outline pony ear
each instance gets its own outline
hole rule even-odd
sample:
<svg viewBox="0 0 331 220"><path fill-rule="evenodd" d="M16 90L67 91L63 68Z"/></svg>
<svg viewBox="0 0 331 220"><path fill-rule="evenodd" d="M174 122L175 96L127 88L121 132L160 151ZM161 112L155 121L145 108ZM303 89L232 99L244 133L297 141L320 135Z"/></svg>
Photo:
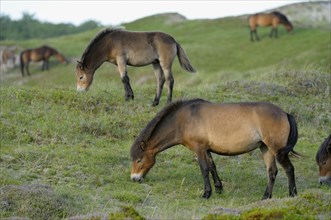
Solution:
<svg viewBox="0 0 331 220"><path fill-rule="evenodd" d="M145 151L146 147L146 144L143 140L140 145L141 150L144 151Z"/></svg>
<svg viewBox="0 0 331 220"><path fill-rule="evenodd" d="M83 63L81 61L77 60L78 65L81 70L85 69L84 68Z"/></svg>

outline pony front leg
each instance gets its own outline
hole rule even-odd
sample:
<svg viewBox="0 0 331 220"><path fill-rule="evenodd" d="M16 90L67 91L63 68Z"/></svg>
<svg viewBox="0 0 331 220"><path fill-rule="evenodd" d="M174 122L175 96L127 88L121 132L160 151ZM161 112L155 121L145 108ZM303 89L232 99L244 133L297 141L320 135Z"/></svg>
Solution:
<svg viewBox="0 0 331 220"><path fill-rule="evenodd" d="M215 185L215 189L216 193L220 193L224 190L223 189L222 183L218 175L216 168L216 166L213 160L211 153L208 150L207 154L209 159L208 164L209 162L209 168L212 175L213 180Z"/></svg>
<svg viewBox="0 0 331 220"><path fill-rule="evenodd" d="M274 35L276 39L277 37L278 39L278 32L276 27L275 27L273 28L272 29L270 33L269 36L271 39Z"/></svg>
<svg viewBox="0 0 331 220"><path fill-rule="evenodd" d="M122 82L124 86L125 94L125 100L128 101L130 99L134 100L134 96L133 91L130 84L128 75L127 74L127 70L125 62L119 62L118 60L118 69L120 73Z"/></svg>
<svg viewBox="0 0 331 220"><path fill-rule="evenodd" d="M256 30L252 30L251 33L251 40L253 43L254 39L254 35L255 33L255 37L256 41L259 41L259 38L257 34L257 30L255 29Z"/></svg>
<svg viewBox="0 0 331 220"><path fill-rule="evenodd" d="M204 181L204 193L202 196L203 198L207 198L207 199L211 196L212 192L212 190L209 178L209 168L207 160L207 156L205 151L200 151L202 152L197 153L198 159L198 161L200 168Z"/></svg>

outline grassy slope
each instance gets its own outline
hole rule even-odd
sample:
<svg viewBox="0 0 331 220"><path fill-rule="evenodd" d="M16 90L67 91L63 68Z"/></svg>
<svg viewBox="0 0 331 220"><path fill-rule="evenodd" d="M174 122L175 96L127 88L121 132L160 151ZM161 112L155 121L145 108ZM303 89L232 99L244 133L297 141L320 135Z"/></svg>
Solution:
<svg viewBox="0 0 331 220"><path fill-rule="evenodd" d="M296 149L307 156L303 159L294 159L299 197L293 199L287 198L287 180L281 167L277 178L274 193L275 199L265 202L259 202L266 184L265 169L258 150L249 154L233 157L213 156L224 185L224 193L220 195L213 194L208 201L199 198L203 191L203 183L194 154L179 145L158 155L156 164L142 184L132 183L129 178L130 168L129 149L134 138L146 124L165 103L165 93L159 106L154 108L150 106L155 91L155 79L150 66L141 68L128 68L136 99L132 102L124 102L122 85L115 67L106 63L97 71L91 90L86 94L75 93L74 63L64 66L54 63L50 71L41 73L36 65L31 68L33 77L22 79L17 68L1 77L1 127L0 186L15 184L19 185L35 183L50 184L59 196L66 198L71 206L61 215L70 216L78 214L115 212L123 205L132 206L147 218L200 218L211 213L219 214L245 212L242 216L285 215L293 217L328 215L331 208L327 202L331 196L330 189L317 185L317 168L314 159L318 146L330 131L330 33L324 30L297 28L291 36L281 27L279 31L280 38L276 40L267 38L269 29L258 29L262 41L253 43L249 41L246 19L230 18L214 20L187 21L175 24L164 23L162 16L144 19L125 25L128 30L160 30L170 34L183 46L198 73L192 75L181 70L176 59L174 65L175 86L174 98L190 98L199 97L218 102L247 101L271 101L297 117L300 136ZM77 35L45 40L71 58L78 58L90 39L95 35L95 30ZM0 211L0 217L30 215L22 206L21 209ZM10 42L26 47L39 46L39 39L23 42ZM283 204L297 204L285 208ZM215 219L221 215L209 215Z"/></svg>

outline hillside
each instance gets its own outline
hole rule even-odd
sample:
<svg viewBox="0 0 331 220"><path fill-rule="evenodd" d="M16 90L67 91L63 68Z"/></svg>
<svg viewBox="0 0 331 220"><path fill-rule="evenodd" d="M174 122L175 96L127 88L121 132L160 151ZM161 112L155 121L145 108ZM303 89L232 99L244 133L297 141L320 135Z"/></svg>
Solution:
<svg viewBox="0 0 331 220"><path fill-rule="evenodd" d="M287 15L290 20L293 21L294 24L306 27L317 27L326 29L330 30L331 26L330 27L331 21L331 2L329 1L317 1L315 2L311 2L299 3L293 4L275 9L280 11Z"/></svg>
<svg viewBox="0 0 331 220"><path fill-rule="evenodd" d="M197 73L191 74L182 70L176 57L173 67L175 81L173 99L203 98L215 102L267 101L276 104L297 118L299 137L295 150L303 154L303 158L290 158L295 168L296 181L299 195L289 199L286 174L280 165L273 193L273 199L260 201L267 183L265 167L259 149L244 155L227 157L212 154L224 187L222 194L213 193L209 200L200 198L203 192L203 180L195 155L183 146L176 146L159 154L155 165L141 184L130 181L130 146L146 125L166 104L166 86L163 92L160 105L156 107L151 106L155 91L155 77L151 66L136 68L129 66L128 70L135 97L133 101L125 102L123 87L116 66L105 63L97 71L89 93L76 93L75 66L86 46L99 30L97 29L73 35L41 40L16 41L6 42L9 47L15 45L21 48L35 47L46 43L56 48L73 62L63 66L52 57L49 71L40 72L41 63L31 63L30 70L33 76L22 78L18 67L1 69L0 82L1 117L0 188L0 218L14 217L27 217L33 219L184 219L257 219L281 218L290 219L328 219L330 215L331 188L317 183L318 169L314 158L318 147L330 132L331 111L330 92L331 77L330 32L320 25L306 26L297 22L293 33L289 34L280 26L278 39L269 39L270 28L259 28L260 42L250 42L246 16L230 17L212 20L188 20L175 12L143 18L123 25L127 30L142 31L161 31L169 33L185 50ZM280 10L294 10L294 6L290 5Z"/></svg>

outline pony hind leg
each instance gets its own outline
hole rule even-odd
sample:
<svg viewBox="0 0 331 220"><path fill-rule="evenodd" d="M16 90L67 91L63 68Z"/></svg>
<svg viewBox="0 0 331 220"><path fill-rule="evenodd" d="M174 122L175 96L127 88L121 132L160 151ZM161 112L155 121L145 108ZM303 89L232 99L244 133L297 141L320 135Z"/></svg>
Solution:
<svg viewBox="0 0 331 220"><path fill-rule="evenodd" d="M166 80L168 89L167 102L171 102L172 100L172 96L174 83L174 79L172 74L171 65L167 68L162 68L163 72L164 72L165 80Z"/></svg>
<svg viewBox="0 0 331 220"><path fill-rule="evenodd" d="M25 64L23 63L21 63L21 71L22 77L25 77L24 68L25 68ZM21 62L22 62L22 61L21 60Z"/></svg>
<svg viewBox="0 0 331 220"><path fill-rule="evenodd" d="M255 36L256 40L258 40L257 37L256 33L256 29L254 30L250 30L250 36L251 42L254 42L254 32L256 36L256 38Z"/></svg>
<svg viewBox="0 0 331 220"><path fill-rule="evenodd" d="M164 74L161 67L159 63L155 63L154 65L153 63L154 72L156 77L157 83L156 93L152 106L156 106L160 103L159 102L162 92L163 87L165 80Z"/></svg>
<svg viewBox="0 0 331 220"><path fill-rule="evenodd" d="M290 197L293 197L297 195L297 191L295 182L294 167L290 160L288 156L288 152L280 150L277 154L276 157L277 160L281 165L285 171L288 179L289 189L289 193Z"/></svg>
<svg viewBox="0 0 331 220"><path fill-rule="evenodd" d="M267 146L263 144L260 148L261 152L262 152L262 156L266 166L267 173L268 179L268 183L264 194L262 198L263 199L269 199L272 197L272 193L275 181L278 171L276 163L275 157L272 152L268 150Z"/></svg>

